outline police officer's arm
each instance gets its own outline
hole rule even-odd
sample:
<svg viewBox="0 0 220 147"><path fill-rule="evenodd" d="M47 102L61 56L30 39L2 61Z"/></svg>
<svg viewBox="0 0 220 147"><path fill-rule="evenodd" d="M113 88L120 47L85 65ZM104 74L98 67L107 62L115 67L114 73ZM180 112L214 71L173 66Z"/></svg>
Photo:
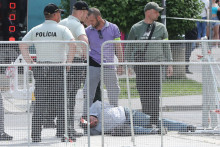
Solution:
<svg viewBox="0 0 220 147"><path fill-rule="evenodd" d="M19 48L24 59L28 64L33 63L33 59L30 57L29 48L30 44L26 43L21 43L20 45L19 43ZM32 41L32 37L33 29L31 29L22 39L22 41Z"/></svg>
<svg viewBox="0 0 220 147"><path fill-rule="evenodd" d="M89 44L88 39L86 35L85 34L81 34L83 35L78 36L78 40L79 40L83 41L87 43L88 46ZM86 51L87 47L83 44L83 48L82 46L83 52L83 57L85 57L86 59L87 53L87 49Z"/></svg>
<svg viewBox="0 0 220 147"><path fill-rule="evenodd" d="M72 63L73 60L76 52L76 44L74 43L70 43L68 44L69 46L69 51L67 57L67 63ZM75 41L75 39L71 39L70 41Z"/></svg>
<svg viewBox="0 0 220 147"><path fill-rule="evenodd" d="M88 38L87 38L84 26L80 23L76 26L74 25L68 25L69 30L73 33L71 34L75 34L72 36L78 37L74 39L77 39L75 40L83 41L88 44L89 44L88 42ZM87 51L86 53L87 46L84 44L79 44L77 45L81 45L82 53L83 55L81 56L85 57L86 57L86 55ZM62 25L62 21L60 24Z"/></svg>
<svg viewBox="0 0 220 147"><path fill-rule="evenodd" d="M29 45L27 44L19 44L19 48L23 57L25 61L29 64L33 63L33 59L30 57L29 50Z"/></svg>
<svg viewBox="0 0 220 147"><path fill-rule="evenodd" d="M66 27L65 28L63 33L64 35L64 40L68 40L71 42L68 43L69 49L69 51L67 55L67 61L65 62L69 63L72 63L73 60L76 52L76 44L73 42L70 41L75 41L75 39L72 34L70 30ZM71 67L66 68L68 69Z"/></svg>

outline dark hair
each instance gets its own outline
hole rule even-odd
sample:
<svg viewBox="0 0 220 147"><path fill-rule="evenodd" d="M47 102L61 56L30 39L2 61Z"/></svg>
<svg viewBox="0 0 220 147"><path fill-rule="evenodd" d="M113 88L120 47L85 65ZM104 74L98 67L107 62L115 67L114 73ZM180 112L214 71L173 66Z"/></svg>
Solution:
<svg viewBox="0 0 220 147"><path fill-rule="evenodd" d="M95 17L100 16L101 16L100 10L96 8L90 8L88 11L88 15L89 17L92 13Z"/></svg>

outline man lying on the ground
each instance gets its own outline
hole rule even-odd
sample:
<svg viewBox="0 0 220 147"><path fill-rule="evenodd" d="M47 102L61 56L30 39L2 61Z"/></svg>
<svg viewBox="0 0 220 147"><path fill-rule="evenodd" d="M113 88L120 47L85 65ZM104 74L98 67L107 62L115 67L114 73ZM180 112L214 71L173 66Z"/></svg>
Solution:
<svg viewBox="0 0 220 147"><path fill-rule="evenodd" d="M104 103L104 122L105 134L110 134L116 136L127 136L131 135L130 118L130 112L128 108L123 108L122 106L116 107L114 107L108 104L109 103ZM136 110L132 110L133 122L134 130L134 134L160 134L162 129L158 128L151 128L149 120L150 120L150 116ZM100 135L102 130L102 103L99 101L97 101L91 105L90 110L90 131L91 135ZM194 132L196 128L197 127L180 122L172 120L164 119L161 120L160 123L162 122L164 128L165 128L169 131ZM84 120L81 120L81 127L82 125L82 121Z"/></svg>

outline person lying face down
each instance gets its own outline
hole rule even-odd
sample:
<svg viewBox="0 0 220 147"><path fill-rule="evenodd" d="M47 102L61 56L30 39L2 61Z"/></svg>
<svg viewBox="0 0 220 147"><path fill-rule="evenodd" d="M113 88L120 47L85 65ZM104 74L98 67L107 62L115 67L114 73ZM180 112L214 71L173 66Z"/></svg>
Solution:
<svg viewBox="0 0 220 147"><path fill-rule="evenodd" d="M121 106L117 107L114 107L108 104L109 103L104 103L104 129L105 127L104 133L107 134L118 135L114 133L116 132L122 135L129 135L131 134L130 121L130 112L128 108L125 108ZM132 111L134 130L134 134L160 134L162 129L158 128L152 128L150 125L150 116L146 114L136 110ZM91 105L90 110L90 131L91 135L100 135L102 131L102 103L99 101L97 101ZM160 119L160 123L162 122L164 128L165 128L169 131L172 131L189 132L189 131L194 132L196 128L197 127L188 124L172 120L164 119L162 119L162 121ZM122 133L124 132L125 134Z"/></svg>

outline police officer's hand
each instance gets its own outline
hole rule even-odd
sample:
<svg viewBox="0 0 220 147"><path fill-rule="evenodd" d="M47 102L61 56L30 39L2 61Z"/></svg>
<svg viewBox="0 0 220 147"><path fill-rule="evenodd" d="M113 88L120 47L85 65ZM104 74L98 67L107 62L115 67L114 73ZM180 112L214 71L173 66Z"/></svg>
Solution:
<svg viewBox="0 0 220 147"><path fill-rule="evenodd" d="M173 69L172 65L169 65L167 69L167 76L169 77L173 75Z"/></svg>

